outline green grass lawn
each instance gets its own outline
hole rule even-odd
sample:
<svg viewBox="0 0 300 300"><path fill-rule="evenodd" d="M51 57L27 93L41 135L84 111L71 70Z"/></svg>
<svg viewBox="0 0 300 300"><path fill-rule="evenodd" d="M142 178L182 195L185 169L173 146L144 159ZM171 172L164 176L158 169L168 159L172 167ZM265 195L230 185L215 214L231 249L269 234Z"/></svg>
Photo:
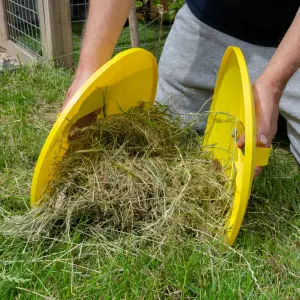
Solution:
<svg viewBox="0 0 300 300"><path fill-rule="evenodd" d="M208 238L204 240L187 239L184 243L158 247L157 255L149 256L146 248L134 249L129 244L123 248L115 248L112 243L111 251L103 247L103 240L92 232L88 234L82 231L83 224L79 223L73 227L68 235L59 237L44 236L36 241L8 234L3 227L3 220L10 216L22 215L29 210L29 194L32 174L38 155L62 103L66 91L72 80L71 72L46 66L37 66L0 74L0 283L0 299L252 299L300 299L300 171L291 155L275 145L270 164L255 183L243 226L233 248L220 247L222 242Z"/></svg>

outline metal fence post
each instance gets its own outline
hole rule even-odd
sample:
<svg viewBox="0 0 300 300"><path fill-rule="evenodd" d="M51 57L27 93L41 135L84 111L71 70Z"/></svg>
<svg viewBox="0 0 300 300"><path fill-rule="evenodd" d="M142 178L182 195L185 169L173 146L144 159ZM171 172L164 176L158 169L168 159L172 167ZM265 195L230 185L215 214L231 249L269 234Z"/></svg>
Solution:
<svg viewBox="0 0 300 300"><path fill-rule="evenodd" d="M0 0L0 48L6 49L6 45L8 40L9 40L9 36L8 31L6 13L5 9L5 5L4 1L6 0Z"/></svg>
<svg viewBox="0 0 300 300"><path fill-rule="evenodd" d="M69 0L38 0L38 6L40 21L41 35L43 48L43 52L46 58L50 60L53 60L55 65L60 66L72 67L73 63L73 57L72 53L73 49L72 42L72 34L70 10L70 4Z"/></svg>

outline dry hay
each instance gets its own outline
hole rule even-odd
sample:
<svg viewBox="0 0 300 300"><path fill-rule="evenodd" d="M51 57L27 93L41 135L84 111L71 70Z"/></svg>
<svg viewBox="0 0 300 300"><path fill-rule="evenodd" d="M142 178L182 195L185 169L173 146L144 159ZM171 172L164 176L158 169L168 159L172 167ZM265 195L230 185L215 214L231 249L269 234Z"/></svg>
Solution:
<svg viewBox="0 0 300 300"><path fill-rule="evenodd" d="M60 166L58 174L51 186L51 197L44 203L24 215L5 221L5 232L24 235L36 238L41 235L56 236L64 232L69 232L75 226L84 224L84 229L111 240L117 239L121 236L128 235L161 243L171 240L181 241L186 237L195 237L200 232L205 232L215 236L224 234L224 221L227 217L232 197L232 189L221 168L201 146L203 140L191 126L183 126L178 119L170 115L166 107L156 105L150 109L145 109L142 105L125 113L101 120L82 128L77 128L72 132L70 149Z"/></svg>

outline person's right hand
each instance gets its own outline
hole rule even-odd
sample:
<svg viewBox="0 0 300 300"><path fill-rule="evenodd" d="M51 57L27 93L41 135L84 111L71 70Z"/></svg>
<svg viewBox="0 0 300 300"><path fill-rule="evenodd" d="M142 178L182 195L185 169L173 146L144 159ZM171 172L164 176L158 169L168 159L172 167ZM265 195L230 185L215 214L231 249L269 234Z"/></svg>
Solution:
<svg viewBox="0 0 300 300"><path fill-rule="evenodd" d="M262 147L271 147L273 139L276 133L277 129L277 125L279 113L279 105L280 99L283 93L283 89L279 85L271 84L269 80L264 76L260 76L257 80L253 85L253 95L254 99L256 120L257 134L256 138L257 146ZM245 135L242 135L237 144L239 148L243 148L245 145ZM262 167L258 167L256 166L254 170L254 179L262 172Z"/></svg>
<svg viewBox="0 0 300 300"><path fill-rule="evenodd" d="M79 89L91 76L94 72L94 70L86 68L84 69L78 69L75 76L72 84L68 90L66 94L64 102L62 107L60 111L62 111L70 100L71 100L74 95Z"/></svg>

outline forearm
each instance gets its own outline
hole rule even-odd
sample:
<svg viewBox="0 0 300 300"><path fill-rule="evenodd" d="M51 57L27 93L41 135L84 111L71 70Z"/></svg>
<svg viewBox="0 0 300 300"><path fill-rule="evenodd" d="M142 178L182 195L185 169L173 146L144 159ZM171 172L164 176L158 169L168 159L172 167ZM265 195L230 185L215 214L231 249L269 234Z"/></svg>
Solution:
<svg viewBox="0 0 300 300"><path fill-rule="evenodd" d="M120 34L128 16L130 10L133 4L133 0L91 0L90 5L89 14L85 30L78 68L79 71L89 70L92 73L105 63L110 59Z"/></svg>
<svg viewBox="0 0 300 300"><path fill-rule="evenodd" d="M273 86L280 90L284 89L287 83L300 66L300 8L294 20L275 53L263 73L261 78L265 79Z"/></svg>

